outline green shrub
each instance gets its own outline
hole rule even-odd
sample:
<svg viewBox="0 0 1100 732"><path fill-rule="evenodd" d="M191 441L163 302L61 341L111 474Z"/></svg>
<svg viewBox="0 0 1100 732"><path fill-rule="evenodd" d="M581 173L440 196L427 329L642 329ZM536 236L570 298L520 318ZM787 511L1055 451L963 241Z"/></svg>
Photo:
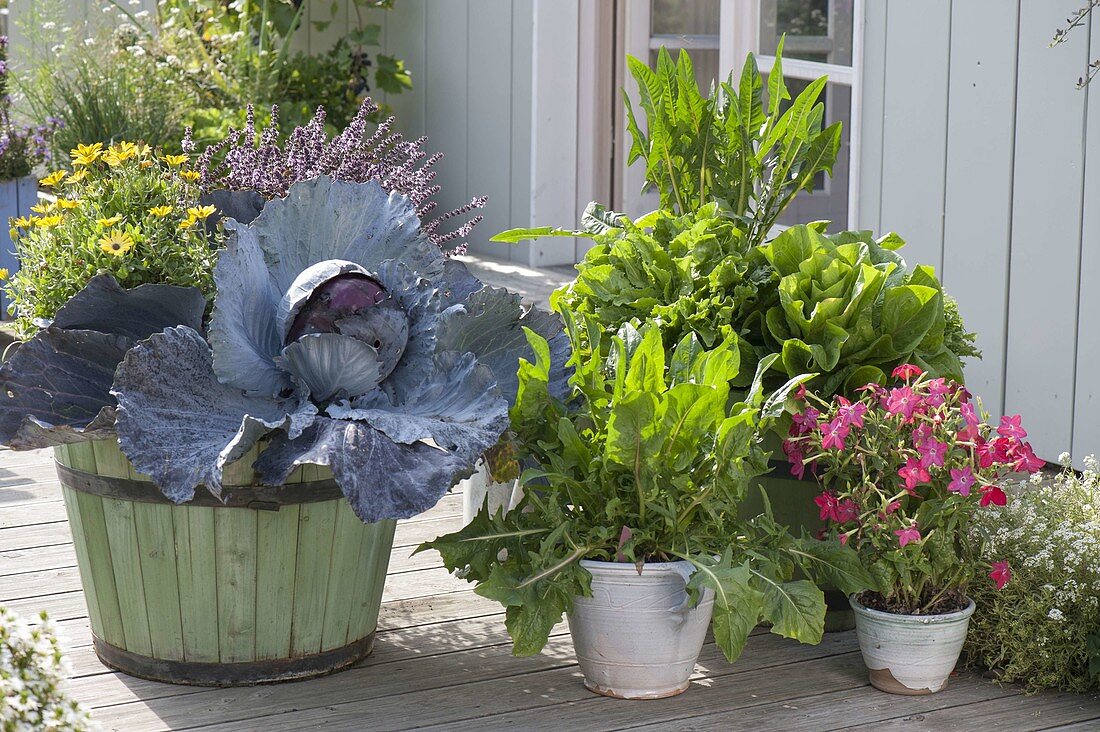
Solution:
<svg viewBox="0 0 1100 732"><path fill-rule="evenodd" d="M63 124L53 137L53 153L59 160L80 143L102 142L107 145L122 140L142 141L154 147L177 151L184 131L189 92L174 69L156 58L156 54L140 44L137 30L128 24L109 30L86 25L68 29L55 19L55 3L48 1L21 6L18 16L20 29L27 37L27 48L20 48L21 58L34 60L22 65L17 82L24 111L39 124L55 118Z"/></svg>
<svg viewBox="0 0 1100 732"><path fill-rule="evenodd" d="M996 670L1004 681L1024 683L1030 691L1050 687L1079 693L1100 688L1100 539L1100 464L1091 456L1085 460L1086 469L1080 476L1068 469L1051 482L1038 481L1011 491L1008 505L983 513L979 525L988 555L1007 560L1012 568L1012 580L1000 591L980 586L973 589L978 610L972 618L966 649L971 664Z"/></svg>
<svg viewBox="0 0 1100 732"><path fill-rule="evenodd" d="M35 215L10 220L21 269L7 285L17 328L24 337L36 331L35 320L48 320L96 274L111 273L126 289L151 282L197 287L212 297L215 245L221 236L217 226L209 233L203 220L215 212L213 206L200 207L196 172L186 168L186 155L159 157L148 147L124 142L106 149L99 143L79 147L72 153L74 172L56 171L40 182L57 193L57 200L33 207Z"/></svg>

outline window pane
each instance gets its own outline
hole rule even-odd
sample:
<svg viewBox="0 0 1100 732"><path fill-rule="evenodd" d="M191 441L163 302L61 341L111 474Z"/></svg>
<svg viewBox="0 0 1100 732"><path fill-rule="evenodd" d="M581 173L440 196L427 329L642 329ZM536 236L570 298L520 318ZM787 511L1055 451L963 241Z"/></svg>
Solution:
<svg viewBox="0 0 1100 732"><path fill-rule="evenodd" d="M786 34L784 57L849 66L852 61L853 0L761 0L760 17L760 50L762 55L774 55L780 37Z"/></svg>
<svg viewBox="0 0 1100 732"><path fill-rule="evenodd" d="M812 192L806 190L798 195L780 218L779 224L791 225L819 220L828 220L834 223L828 228L832 233L848 227L848 197L850 166L850 148L851 88L843 85L828 83L820 99L825 106L824 127L838 121L842 123L841 145L831 178L826 179L824 174L819 175ZM787 78L786 82L793 100L808 85L807 81Z"/></svg>
<svg viewBox="0 0 1100 732"><path fill-rule="evenodd" d="M709 96L709 92L718 77L719 65L719 51L707 49L689 49L688 52L691 59L699 87L704 96ZM652 50L649 61L651 68L656 68L658 51ZM672 47L666 47L674 61L679 55L680 49Z"/></svg>
<svg viewBox="0 0 1100 732"><path fill-rule="evenodd" d="M651 34L655 36L662 35L706 35L718 37L719 29L719 0L651 0Z"/></svg>

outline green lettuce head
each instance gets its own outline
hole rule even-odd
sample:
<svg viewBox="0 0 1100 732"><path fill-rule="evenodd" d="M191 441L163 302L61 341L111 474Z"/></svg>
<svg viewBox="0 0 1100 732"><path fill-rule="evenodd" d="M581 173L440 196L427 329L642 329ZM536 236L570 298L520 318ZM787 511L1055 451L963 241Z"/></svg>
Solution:
<svg viewBox="0 0 1100 732"><path fill-rule="evenodd" d="M789 376L805 373L822 374L812 385L820 395L851 391L870 382L884 383L887 374L900 363L913 363L938 376L962 381L962 366L958 355L949 348L946 338L945 296L932 268L922 265L909 269L895 249L904 244L895 234L876 241L869 232L846 232L826 236L816 224L790 227L761 249L778 275L778 302L766 310L762 334L767 348L780 356L773 366Z"/></svg>

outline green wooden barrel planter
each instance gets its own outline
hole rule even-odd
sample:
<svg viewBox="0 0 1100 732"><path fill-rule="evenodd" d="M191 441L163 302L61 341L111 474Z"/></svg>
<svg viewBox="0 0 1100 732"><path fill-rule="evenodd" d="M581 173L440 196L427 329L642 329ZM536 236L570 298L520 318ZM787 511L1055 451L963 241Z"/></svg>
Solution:
<svg viewBox="0 0 1100 732"><path fill-rule="evenodd" d="M302 466L282 488L253 485L251 467L256 450L225 469L224 504L203 490L185 505L172 505L146 477L137 473L113 441L97 441L55 447L55 458L71 527L97 655L106 665L133 676L173 683L215 686L247 685L313 677L340 670L368 656L372 647L396 522L364 524L356 517L325 468Z"/></svg>
<svg viewBox="0 0 1100 732"><path fill-rule="evenodd" d="M790 528L793 534L800 535L803 529L812 534L826 527L825 522L819 518L819 510L813 499L822 490L808 472L801 480L790 473L790 464L777 446L769 463L770 472L757 478L755 484L748 491L741 507L743 516L751 517L764 511L764 503L757 486L762 487L767 494L776 521ZM847 596L835 588L823 587L827 608L825 627L826 632L835 632L854 629L855 617Z"/></svg>

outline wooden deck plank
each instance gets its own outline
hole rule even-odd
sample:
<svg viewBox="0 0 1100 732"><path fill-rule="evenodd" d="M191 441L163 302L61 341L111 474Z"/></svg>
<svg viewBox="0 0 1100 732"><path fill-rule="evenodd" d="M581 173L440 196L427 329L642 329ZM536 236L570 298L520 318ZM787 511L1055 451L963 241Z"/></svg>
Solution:
<svg viewBox="0 0 1100 732"><path fill-rule="evenodd" d="M695 732L728 732L732 725L757 732L786 732L790 730L829 730L854 723L871 723L905 714L917 714L935 709L945 709L1001 697L1019 695L1019 689L994 685L974 674L963 674L951 680L951 692L919 697L904 697L884 694L873 689L869 685L821 694L802 695L801 683L796 679L778 678L777 682L790 684L789 699L732 711L723 708L722 700L702 700L698 707L677 720L639 724L628 729L656 732L667 730L691 730Z"/></svg>
<svg viewBox="0 0 1100 732"><path fill-rule="evenodd" d="M920 730L920 732L957 732L977 730L1011 730L1015 732L1035 732L1066 724L1081 723L1100 718L1100 697L1093 695L1077 695L1053 692L1028 696L1020 695L988 700L953 708L919 712L879 722L838 728L850 732L874 730L883 732ZM1100 729L1100 725L1094 724L1093 729Z"/></svg>

